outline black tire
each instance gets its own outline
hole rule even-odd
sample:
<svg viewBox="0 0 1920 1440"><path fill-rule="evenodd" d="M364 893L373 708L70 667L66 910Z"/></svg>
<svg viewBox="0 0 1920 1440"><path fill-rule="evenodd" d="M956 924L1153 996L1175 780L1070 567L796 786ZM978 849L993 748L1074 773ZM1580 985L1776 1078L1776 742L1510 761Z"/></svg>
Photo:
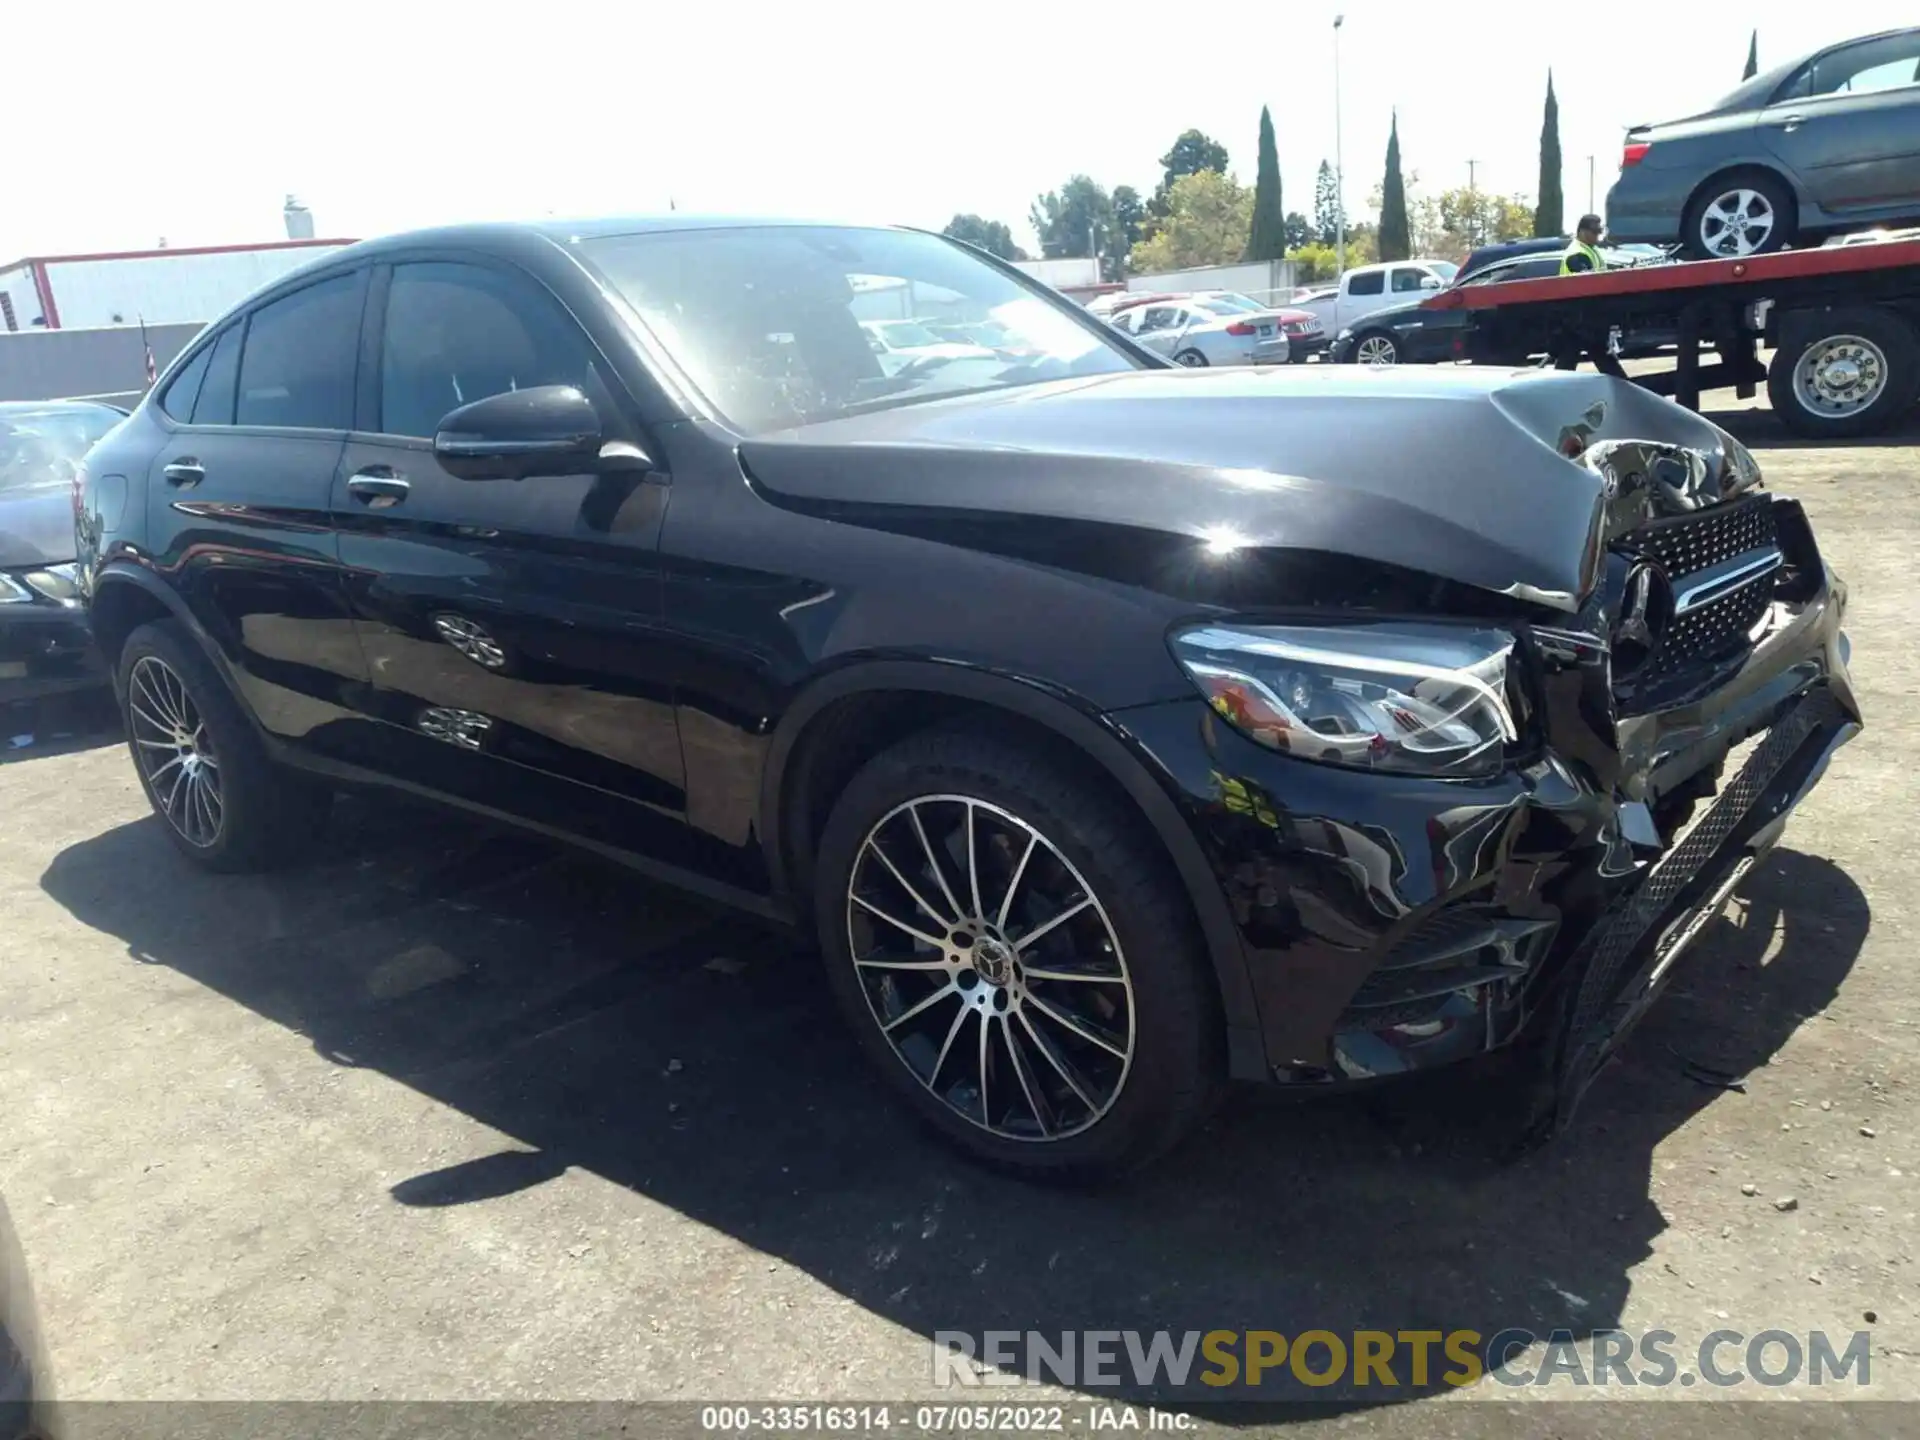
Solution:
<svg viewBox="0 0 1920 1440"><path fill-rule="evenodd" d="M1814 439L1850 437L1874 433L1887 427L1920 396L1920 339L1907 319L1887 309L1857 307L1789 317L1782 324L1781 342L1768 368L1768 393L1771 406L1782 423L1797 435ZM1845 394L1819 378L1832 369L1821 364L1823 354L1851 365L1853 374L1875 373L1879 379L1849 403ZM1831 408L1823 409L1816 397L1823 393L1833 397ZM1799 374L1804 359L1808 373Z"/></svg>
<svg viewBox="0 0 1920 1440"><path fill-rule="evenodd" d="M1685 209L1682 226L1682 249L1688 259L1745 258L1749 255L1766 254L1790 247L1797 237L1797 204L1789 186L1778 177L1764 170L1736 171L1714 179L1701 188ZM1774 217L1771 229L1752 250L1736 254L1715 247L1703 233L1710 207L1725 196L1743 189L1764 197Z"/></svg>
<svg viewBox="0 0 1920 1440"><path fill-rule="evenodd" d="M287 862L305 849L323 825L332 798L329 789L274 763L213 664L177 622L169 620L140 625L126 640L116 664L116 688L135 771L162 827L179 851L207 870L232 873L265 870ZM175 676L201 739L195 748L217 773L217 820L211 829L188 819L186 801L181 797L178 755L158 735L180 700L157 701L153 685ZM156 777L155 770L171 761L176 767ZM202 820L214 810L205 805L194 814Z"/></svg>
<svg viewBox="0 0 1920 1440"><path fill-rule="evenodd" d="M1208 366L1210 362L1198 349L1188 348L1177 353L1174 357L1175 362L1181 365L1194 368L1203 368Z"/></svg>
<svg viewBox="0 0 1920 1440"><path fill-rule="evenodd" d="M838 798L819 844L814 911L832 988L860 1043L888 1082L931 1127L977 1159L1031 1178L1084 1181L1124 1174L1169 1150L1205 1117L1222 1085L1223 1033L1216 992L1190 907L1170 864L1119 805L1068 769L1020 746L976 733L942 731L913 736L868 762ZM853 933L865 912L848 899L859 876L875 876L868 835L891 824L917 798L934 846L912 852L892 843L924 892L939 896L928 861L958 803L927 796L965 797L978 805L959 812L978 818L982 913L996 909L992 896L1023 884L1026 916L1009 914L1004 933L1037 931L1031 895L1046 888L1048 872L1084 886L1095 902L1073 924L1107 927L1114 967L1125 977L1131 1053L1110 1093L1087 1078L1116 1063L1064 1036L1071 1070L1089 1055L1094 1067L1081 1076L1088 1101L1106 1098L1106 1108L1079 1107L1064 1075L1040 1066L1047 1053L1036 1041L1062 1032L1029 1006L1036 987L1056 1005L1063 993L1092 998L1099 985L1064 991L1015 967L1004 994L993 994L977 1027L968 1020L968 1002L984 992L988 970L952 973L952 983L974 982L928 1010L920 1026L947 1034L934 1058L931 1038L916 1041L935 1081L952 1074L944 1097L924 1082L882 1029L881 1010L901 1012L948 978L937 973L911 980L925 990L889 996L893 968L855 967ZM980 1088L1003 1103L963 1113L955 1099L968 1095L968 1070L982 1035L1020 1037L1028 1072L1048 1086L1037 1103L1003 1037L977 1068L988 1077ZM990 866L999 838L995 811L1034 831L1053 849L1019 868ZM867 920L868 936L891 936L920 958L940 953ZM1053 963L1042 949L1004 951L1015 961ZM964 897L963 865L946 849L953 886ZM1046 1138L1042 1108L1053 1116L1059 1133ZM913 918L929 929L942 928L908 903ZM1076 1002L1062 1007L1104 1025ZM987 957L985 944L963 953Z"/></svg>

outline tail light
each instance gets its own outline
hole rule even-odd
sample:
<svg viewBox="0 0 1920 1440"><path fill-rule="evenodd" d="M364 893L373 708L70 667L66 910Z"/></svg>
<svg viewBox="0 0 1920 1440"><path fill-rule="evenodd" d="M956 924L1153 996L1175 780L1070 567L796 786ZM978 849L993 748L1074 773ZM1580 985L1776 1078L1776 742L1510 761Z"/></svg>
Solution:
<svg viewBox="0 0 1920 1440"><path fill-rule="evenodd" d="M1252 323L1245 321L1233 321L1226 328L1226 334L1241 337L1257 334L1257 327Z"/></svg>
<svg viewBox="0 0 1920 1440"><path fill-rule="evenodd" d="M1621 163L1623 169L1640 163L1652 147L1651 142L1645 141L1630 141L1624 145Z"/></svg>

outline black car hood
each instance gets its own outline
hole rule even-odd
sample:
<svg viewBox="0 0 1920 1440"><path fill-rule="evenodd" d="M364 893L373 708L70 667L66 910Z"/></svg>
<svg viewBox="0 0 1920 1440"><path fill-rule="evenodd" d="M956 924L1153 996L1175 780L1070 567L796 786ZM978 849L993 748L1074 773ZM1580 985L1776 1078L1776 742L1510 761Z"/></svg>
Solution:
<svg viewBox="0 0 1920 1440"><path fill-rule="evenodd" d="M1115 550L1136 549L1141 535L1177 541L1186 560L1256 548L1355 557L1563 611L1575 610L1593 585L1609 497L1601 477L1562 454L1598 440L1634 438L1699 449L1711 474L1724 464L1724 433L1698 417L1627 383L1596 375L1533 371L1326 367L1318 372L1278 369L1152 370L912 404L756 437L738 447L747 477L770 503L836 520L971 545L1064 522Z"/></svg>
<svg viewBox="0 0 1920 1440"><path fill-rule="evenodd" d="M66 485L44 485L0 490L0 570L72 561L76 555L71 491Z"/></svg>

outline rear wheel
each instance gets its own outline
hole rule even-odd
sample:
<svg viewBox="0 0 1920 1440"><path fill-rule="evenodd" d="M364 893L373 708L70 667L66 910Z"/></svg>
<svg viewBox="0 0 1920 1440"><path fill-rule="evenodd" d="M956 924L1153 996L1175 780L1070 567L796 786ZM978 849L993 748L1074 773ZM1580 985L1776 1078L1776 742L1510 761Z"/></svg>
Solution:
<svg viewBox="0 0 1920 1440"><path fill-rule="evenodd" d="M1851 307L1793 319L1783 326L1782 342L1768 367L1769 402L1783 424L1801 436L1842 438L1876 432L1912 404L1920 390L1920 344L1910 323L1888 310Z"/></svg>
<svg viewBox="0 0 1920 1440"><path fill-rule="evenodd" d="M1729 175L1703 189L1689 205L1683 223L1683 246L1692 258L1740 258L1785 249L1795 238L1797 211L1790 189L1778 178L1764 172L1750 171Z"/></svg>
<svg viewBox="0 0 1920 1440"><path fill-rule="evenodd" d="M821 841L816 894L820 938L834 991L864 1048L889 1082L930 1125L977 1157L1028 1175L1088 1178L1132 1169L1173 1145L1203 1117L1221 1072L1221 1031L1195 926L1169 864L1112 802L1034 753L980 735L933 733L910 738L866 765L838 800Z"/></svg>
<svg viewBox="0 0 1920 1440"><path fill-rule="evenodd" d="M174 621L143 624L129 636L120 655L117 680L129 747L141 785L175 846L197 863L216 872L266 869L293 856L314 834L324 819L331 797L327 790L274 764L214 666Z"/></svg>
<svg viewBox="0 0 1920 1440"><path fill-rule="evenodd" d="M1209 363L1205 355L1198 350L1189 348L1179 352L1174 356L1176 363L1189 367L1206 367Z"/></svg>

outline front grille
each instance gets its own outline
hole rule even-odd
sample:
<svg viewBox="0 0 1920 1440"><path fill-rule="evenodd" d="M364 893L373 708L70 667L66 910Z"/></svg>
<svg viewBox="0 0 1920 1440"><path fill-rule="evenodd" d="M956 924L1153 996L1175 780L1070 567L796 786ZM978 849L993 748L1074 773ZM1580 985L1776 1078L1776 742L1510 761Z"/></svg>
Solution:
<svg viewBox="0 0 1920 1440"><path fill-rule="evenodd" d="M1677 592L1684 592L1690 577L1751 552L1780 548L1774 505L1770 497L1757 495L1695 514L1653 521L1628 535L1622 545L1661 565ZM1633 677L1637 688L1673 679L1737 655L1749 645L1749 636L1771 606L1774 589L1773 576L1765 575L1676 617L1643 669Z"/></svg>
<svg viewBox="0 0 1920 1440"><path fill-rule="evenodd" d="M1623 545L1657 562L1676 581L1752 550L1774 546L1778 540L1772 499L1758 494L1729 504L1714 506L1698 513L1652 521L1628 534Z"/></svg>

